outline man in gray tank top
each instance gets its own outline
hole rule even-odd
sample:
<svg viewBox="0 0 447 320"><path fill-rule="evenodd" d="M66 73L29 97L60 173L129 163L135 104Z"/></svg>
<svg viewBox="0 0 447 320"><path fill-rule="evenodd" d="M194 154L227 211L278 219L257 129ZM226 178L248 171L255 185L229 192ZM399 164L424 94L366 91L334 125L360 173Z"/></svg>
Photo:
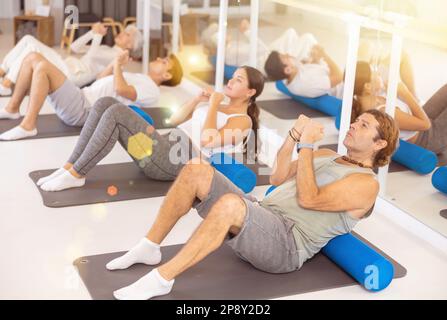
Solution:
<svg viewBox="0 0 447 320"><path fill-rule="evenodd" d="M252 264L255 268L272 273L285 273L295 271L319 251L334 237L350 232L358 221L370 215L380 188L372 169L388 164L397 146L399 131L393 119L381 111L373 110L363 114L352 124L344 142L349 154L343 157L329 150L314 151L314 144L323 138L324 133L322 125L304 116L300 116L277 155L274 171L270 180L277 188L261 202L245 194L208 164L193 160L184 168L164 200L157 219L145 238L125 255L110 262L106 267L110 270L125 269L138 262L156 266L161 260L160 244L180 219L194 207L204 220L182 250L172 259L151 272L135 283L113 293L117 299L147 299L169 293L177 276L198 263L226 242L240 258ZM292 161L293 152L299 152L298 161Z"/></svg>

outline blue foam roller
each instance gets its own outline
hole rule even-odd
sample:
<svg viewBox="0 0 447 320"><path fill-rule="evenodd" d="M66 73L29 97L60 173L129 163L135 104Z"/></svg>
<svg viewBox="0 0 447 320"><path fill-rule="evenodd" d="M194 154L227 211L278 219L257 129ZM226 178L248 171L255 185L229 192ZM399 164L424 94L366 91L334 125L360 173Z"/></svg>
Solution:
<svg viewBox="0 0 447 320"><path fill-rule="evenodd" d="M377 292L387 288L391 282L394 276L394 268L391 262L378 253L363 242L351 234L346 234L333 239L322 249L322 253L360 283L366 289L370 291Z"/></svg>
<svg viewBox="0 0 447 320"><path fill-rule="evenodd" d="M210 159L210 164L220 172L236 185L241 190L246 193L250 193L255 187L257 182L257 177L255 173L250 169L243 164L237 162L234 158L223 153L214 154Z"/></svg>
<svg viewBox="0 0 447 320"><path fill-rule="evenodd" d="M276 86L279 91L289 96L294 100L307 106L313 109L317 110L326 114L333 117L337 117L341 114L342 104L342 100L335 97L329 95L325 95L320 97L314 98L310 98L298 96L291 93L284 82L285 81L277 81Z"/></svg>
<svg viewBox="0 0 447 320"><path fill-rule="evenodd" d="M225 64L224 69L224 78L228 80L232 79L234 74L238 68L238 66L234 66ZM211 56L213 57L210 57L211 64L215 67L216 67L217 61L217 57L215 56Z"/></svg>
<svg viewBox="0 0 447 320"><path fill-rule="evenodd" d="M424 175L428 174L434 171L438 163L438 159L436 154L417 145L407 142L403 140L400 140L400 145L398 149L392 158L395 162L399 163L416 172Z"/></svg>
<svg viewBox="0 0 447 320"><path fill-rule="evenodd" d="M432 179L432 183L435 188L440 191L446 194L447 194L447 167L441 167L433 174Z"/></svg>
<svg viewBox="0 0 447 320"><path fill-rule="evenodd" d="M237 66L227 65L225 65L224 70L224 75L225 79L229 80L232 79L234 74L238 68Z"/></svg>
<svg viewBox="0 0 447 320"><path fill-rule="evenodd" d="M336 116L335 125L338 130L340 130L341 124L341 112Z"/></svg>
<svg viewBox="0 0 447 320"><path fill-rule="evenodd" d="M140 108L136 106L132 105L130 105L129 108L130 108L135 112L147 122L152 126L154 125L154 121L150 115L145 112Z"/></svg>

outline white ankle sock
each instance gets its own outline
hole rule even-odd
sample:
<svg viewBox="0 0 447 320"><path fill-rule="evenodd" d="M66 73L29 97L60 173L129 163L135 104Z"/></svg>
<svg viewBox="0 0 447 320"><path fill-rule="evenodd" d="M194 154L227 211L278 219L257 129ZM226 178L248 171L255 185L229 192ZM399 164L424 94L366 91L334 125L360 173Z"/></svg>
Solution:
<svg viewBox="0 0 447 320"><path fill-rule="evenodd" d="M38 134L37 129L31 130L33 131L28 131L19 126L16 127L0 135L0 140L7 141L12 141L19 140L35 136Z"/></svg>
<svg viewBox="0 0 447 320"><path fill-rule="evenodd" d="M12 89L6 87L1 84L0 85L0 96L11 96L12 94Z"/></svg>
<svg viewBox="0 0 447 320"><path fill-rule="evenodd" d="M50 192L62 191L68 189L81 187L85 185L85 178L83 178L79 179L73 176L69 171L65 171L65 172L51 180L44 183L41 187L42 190Z"/></svg>
<svg viewBox="0 0 447 320"><path fill-rule="evenodd" d="M106 265L107 270L122 270L126 269L135 264L158 265L161 261L161 255L160 246L150 241L146 238L143 238L137 245L124 255L118 258L113 260Z"/></svg>
<svg viewBox="0 0 447 320"><path fill-rule="evenodd" d="M11 113L5 110L6 109L1 109L0 112L0 119L6 119L15 120L20 118L20 113Z"/></svg>
<svg viewBox="0 0 447 320"><path fill-rule="evenodd" d="M121 289L114 292L114 297L119 300L148 300L154 297L165 295L170 293L174 284L175 280L168 281L163 278L159 273L157 269L154 269L148 274L133 284L127 287Z"/></svg>
<svg viewBox="0 0 447 320"><path fill-rule="evenodd" d="M38 180L37 185L38 186L40 187L41 186L47 182L59 176L67 171L63 168L61 168L59 169L50 175L42 178Z"/></svg>

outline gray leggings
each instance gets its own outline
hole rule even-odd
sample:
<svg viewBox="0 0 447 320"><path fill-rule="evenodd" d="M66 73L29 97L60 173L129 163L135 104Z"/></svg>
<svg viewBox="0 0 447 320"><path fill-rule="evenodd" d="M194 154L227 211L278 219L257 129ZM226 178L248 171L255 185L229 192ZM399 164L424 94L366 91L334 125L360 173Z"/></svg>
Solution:
<svg viewBox="0 0 447 320"><path fill-rule="evenodd" d="M174 181L186 162L196 156L196 152L194 152L189 138L181 129L175 129L165 135L161 135L136 113L128 107L120 103L114 98L105 97L98 100L92 108L73 153L68 162L73 164L74 170L84 176L112 151L117 140L127 152L129 137L142 133L151 138L153 142L152 155L142 160L133 159L146 176L153 179L164 181ZM171 150L176 150L175 161L171 161L170 156ZM148 134L148 128L152 129L153 133Z"/></svg>
<svg viewBox="0 0 447 320"><path fill-rule="evenodd" d="M431 120L432 125L431 129L420 133L416 142L416 144L434 152L437 154L441 154L447 150L447 85L445 85L433 95L423 108Z"/></svg>

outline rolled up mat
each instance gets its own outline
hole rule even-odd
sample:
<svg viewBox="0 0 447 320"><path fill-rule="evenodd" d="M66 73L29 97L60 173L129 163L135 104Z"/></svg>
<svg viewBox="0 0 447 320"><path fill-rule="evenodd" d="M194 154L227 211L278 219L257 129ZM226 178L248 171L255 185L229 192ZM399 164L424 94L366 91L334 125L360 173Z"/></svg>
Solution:
<svg viewBox="0 0 447 320"><path fill-rule="evenodd" d="M433 174L432 179L432 183L435 188L441 192L442 192L447 195L447 167L441 167Z"/></svg>
<svg viewBox="0 0 447 320"><path fill-rule="evenodd" d="M407 142L403 140L400 140L400 145L398 149L392 158L392 160L420 174L426 175L434 171L438 163L438 160L436 154L417 145Z"/></svg>
<svg viewBox="0 0 447 320"><path fill-rule="evenodd" d="M271 274L258 270L238 257L229 246L223 245L201 262L178 276L172 291L169 295L158 297L154 300L242 300L253 299L258 300L271 299L356 285L356 280L340 268L326 256L320 253L305 263L301 269L287 274ZM74 263L85 286L93 300L113 299L113 292L133 283L152 270L156 266L135 265L128 269L111 272L105 268L105 264L122 255L126 252L118 252L78 258ZM368 244L394 264L395 272L394 278L404 278L407 272L404 267L371 244ZM183 246L161 247L164 261L168 261L178 253ZM368 241L356 235L364 244Z"/></svg>
<svg viewBox="0 0 447 320"><path fill-rule="evenodd" d="M331 116L336 117L341 113L342 104L342 100L332 96L326 95L320 97L314 98L310 98L298 96L291 93L283 81L277 81L276 86L279 91L289 96L293 99L310 107Z"/></svg>
<svg viewBox="0 0 447 320"><path fill-rule="evenodd" d="M333 239L322 249L322 253L335 263L354 278L366 289L375 292L381 291L389 286L394 276L394 268L392 263L363 242L351 234L346 234Z"/></svg>
<svg viewBox="0 0 447 320"><path fill-rule="evenodd" d="M255 173L243 164L238 162L232 157L223 153L219 153L214 155L210 158L210 162L213 167L220 172L236 185L237 187L246 193L250 193L255 187L257 183L257 177Z"/></svg>
<svg viewBox="0 0 447 320"><path fill-rule="evenodd" d="M154 126L154 121L151 116L140 108L136 106L132 105L129 105L129 109L130 108L135 112L147 122L152 126Z"/></svg>

